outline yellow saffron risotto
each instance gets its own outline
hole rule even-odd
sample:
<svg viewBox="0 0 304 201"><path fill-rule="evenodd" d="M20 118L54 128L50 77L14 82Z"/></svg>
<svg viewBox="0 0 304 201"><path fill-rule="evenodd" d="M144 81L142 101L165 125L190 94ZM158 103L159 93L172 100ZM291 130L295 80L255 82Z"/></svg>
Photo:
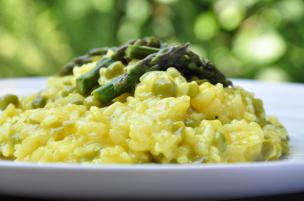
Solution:
<svg viewBox="0 0 304 201"><path fill-rule="evenodd" d="M142 76L133 94L126 93L116 98L112 104L101 106L90 97L85 97L74 91L76 78L93 68L96 64L93 62L74 69L74 74L70 76L49 78L47 88L38 94L48 99L46 105L42 108L33 109L32 103L36 95L20 98L19 108L11 104L0 114L0 152L2 160L43 162L88 163L99 164L120 163L201 163L242 162L277 160L288 151L287 132L276 118L265 116L262 100L254 98L253 94L239 87L231 87L225 88L220 84L213 85L208 82L189 82L174 68L170 68L166 71L154 71L146 73ZM123 73L123 68L117 64L109 68L100 70L99 84L105 83L112 77Z"/></svg>

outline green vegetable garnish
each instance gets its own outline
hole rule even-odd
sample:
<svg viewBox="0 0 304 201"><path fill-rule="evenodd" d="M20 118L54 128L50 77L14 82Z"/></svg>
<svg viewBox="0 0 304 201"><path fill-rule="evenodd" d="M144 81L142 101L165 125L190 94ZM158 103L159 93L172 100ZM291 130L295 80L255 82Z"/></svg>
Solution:
<svg viewBox="0 0 304 201"><path fill-rule="evenodd" d="M141 76L145 73L151 71L164 71L171 67L175 68L189 81L195 81L206 80L213 84L222 83L225 88L233 84L227 79L221 72L217 70L215 66L206 60L201 58L188 48L189 44L174 46L170 46L166 44L162 44L159 39L152 37L148 37L143 39L132 40L117 48L110 48L113 52L107 56L103 56L97 63L95 68L77 78L76 83L77 91L84 96L93 95L96 100L103 104L108 104L115 98L126 92L132 92L135 88ZM113 79L105 84L100 86L98 84L100 69L112 66L118 62L127 70L121 72L127 72L122 75L116 74L110 71L107 74L107 79L111 78L113 73ZM73 61L73 65L78 62L80 64L86 62L94 56L104 55L108 52L109 48L98 48L90 51L88 54ZM162 96L166 96L165 92L171 94L175 93L173 87L168 83L158 83L154 90L155 93ZM198 89L193 85L189 92L191 96L194 96Z"/></svg>
<svg viewBox="0 0 304 201"><path fill-rule="evenodd" d="M8 94L6 95L1 98L0 99L0 109L3 110L10 104L12 104L16 106L20 105L19 104L19 99L16 95L10 94Z"/></svg>
<svg viewBox="0 0 304 201"><path fill-rule="evenodd" d="M42 108L46 105L47 101L47 98L43 96L39 95L35 97L32 103L32 107L33 109Z"/></svg>

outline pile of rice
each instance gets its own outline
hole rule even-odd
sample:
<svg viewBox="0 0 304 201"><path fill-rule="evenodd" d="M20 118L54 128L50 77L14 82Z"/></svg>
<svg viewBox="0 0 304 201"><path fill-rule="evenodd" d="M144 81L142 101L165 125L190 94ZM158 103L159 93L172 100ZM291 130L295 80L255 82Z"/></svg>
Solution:
<svg viewBox="0 0 304 201"><path fill-rule="evenodd" d="M257 99L250 93L239 87L224 88L221 84L213 85L208 82L188 82L175 68L170 68L166 71L156 71L147 73L142 77L133 94L125 94L115 99L115 102L107 106L98 106L90 97L86 98L75 92L65 93L75 86L75 79L95 66L94 62L75 69L73 76L49 78L48 85L40 94L49 99L44 108L32 109L31 104L36 95L21 98L19 108L11 104L0 115L0 153L2 160L8 160L42 162L89 163L99 164L114 163L209 163L261 161L276 160L288 152L287 132L275 117L265 117L262 100ZM101 76L99 82L103 83L110 79L108 70L120 74L119 69L108 68L100 71Z"/></svg>

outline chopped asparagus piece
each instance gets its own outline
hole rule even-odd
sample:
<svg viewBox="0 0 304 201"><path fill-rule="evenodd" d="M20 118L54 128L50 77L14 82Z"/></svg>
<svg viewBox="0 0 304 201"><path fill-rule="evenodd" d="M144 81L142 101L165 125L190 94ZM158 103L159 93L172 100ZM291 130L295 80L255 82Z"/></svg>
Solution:
<svg viewBox="0 0 304 201"><path fill-rule="evenodd" d="M16 106L18 106L19 102L19 98L15 95L11 94L8 94L6 95L1 98L0 99L0 109L3 110L10 104L12 104Z"/></svg>

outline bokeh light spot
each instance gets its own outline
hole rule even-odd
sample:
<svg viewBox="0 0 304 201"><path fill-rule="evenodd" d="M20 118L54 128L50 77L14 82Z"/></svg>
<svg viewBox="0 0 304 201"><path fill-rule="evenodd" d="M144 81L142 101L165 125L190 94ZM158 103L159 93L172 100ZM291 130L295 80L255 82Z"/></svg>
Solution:
<svg viewBox="0 0 304 201"><path fill-rule="evenodd" d="M139 27L135 25L137 24L132 23L132 21L127 21L123 23L122 23L118 31L117 36L120 43L123 43L131 39L134 39L139 37Z"/></svg>
<svg viewBox="0 0 304 201"><path fill-rule="evenodd" d="M70 0L66 0L65 2L64 0L65 6L65 11L67 12L68 16L74 19L79 19L84 17L85 15L89 10L91 6L91 1L80 1Z"/></svg>
<svg viewBox="0 0 304 201"><path fill-rule="evenodd" d="M205 40L207 40L213 37L214 37L218 30L218 27L214 14L210 13L204 13L200 15L199 15L196 20L194 26L194 33L197 38L204 41Z"/></svg>
<svg viewBox="0 0 304 201"><path fill-rule="evenodd" d="M261 16L266 21L271 25L275 27L279 26L281 24L282 20L282 16L278 10L271 8L266 8L268 9L264 9L261 13Z"/></svg>
<svg viewBox="0 0 304 201"><path fill-rule="evenodd" d="M236 54L241 58L249 61L254 63L263 64L269 63L274 61L281 57L285 52L286 48L286 44L282 38L277 32L273 31L269 31L265 32L256 30L255 33L252 29L241 32L234 43L234 47L233 49Z"/></svg>
<svg viewBox="0 0 304 201"><path fill-rule="evenodd" d="M239 1L227 1L219 0L215 5L215 12L216 12L220 23L222 27L228 30L232 30L238 27L243 19L244 17L244 9L242 5Z"/></svg>
<svg viewBox="0 0 304 201"><path fill-rule="evenodd" d="M156 36L161 38L166 37L174 33L174 28L171 21L168 18L164 17L158 17L160 18L156 18L156 20L154 22L153 31Z"/></svg>
<svg viewBox="0 0 304 201"><path fill-rule="evenodd" d="M166 4L170 4L175 3L179 0L155 0L156 2Z"/></svg>
<svg viewBox="0 0 304 201"><path fill-rule="evenodd" d="M150 6L148 1L136 0L128 0L126 7L126 14L129 19L134 21L135 22L141 23L145 21L148 17L149 16L151 11L150 10Z"/></svg>
<svg viewBox="0 0 304 201"><path fill-rule="evenodd" d="M300 19L304 14L304 1L302 0L283 0L279 1L277 6L282 16L285 20L290 20L288 21L296 20Z"/></svg>
<svg viewBox="0 0 304 201"><path fill-rule="evenodd" d="M107 13L111 11L114 5L114 1L110 0L92 0L92 3L95 9L99 10L100 12Z"/></svg>
<svg viewBox="0 0 304 201"><path fill-rule="evenodd" d="M241 69L241 62L233 55L229 49L223 46L222 46L214 49L211 53L212 53L211 56L212 60L219 70L221 70L224 74L228 76L239 75L243 69Z"/></svg>

